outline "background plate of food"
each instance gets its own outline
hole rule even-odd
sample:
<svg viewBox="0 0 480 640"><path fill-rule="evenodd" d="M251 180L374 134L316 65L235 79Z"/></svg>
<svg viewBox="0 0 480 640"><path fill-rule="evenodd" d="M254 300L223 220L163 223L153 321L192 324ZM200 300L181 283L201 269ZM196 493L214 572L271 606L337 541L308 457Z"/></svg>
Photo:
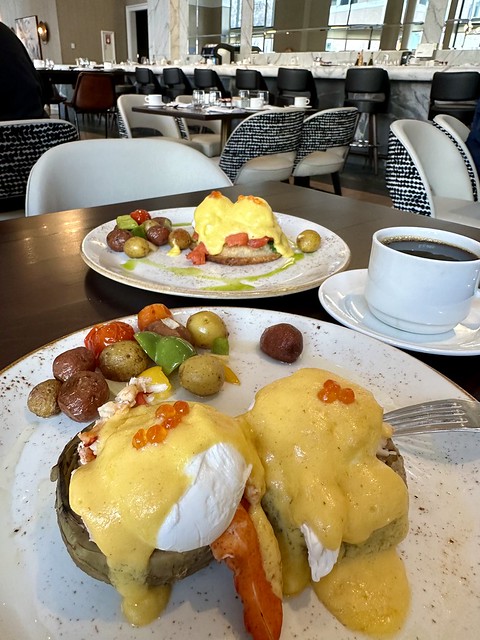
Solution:
<svg viewBox="0 0 480 640"><path fill-rule="evenodd" d="M27 399L33 386L52 375L52 362L58 354L82 345L89 328L49 344L2 371L0 383L0 400L3 420L0 442L0 506L3 525L0 529L0 626L3 640L48 638L78 640L96 635L106 640L132 640L152 637L179 640L191 635L198 639L248 638L242 619L242 607L234 589L230 571L216 562L175 584L169 606L159 618L147 626L134 628L121 615L119 596L112 587L87 576L72 562L62 541L55 515L55 486L49 475L66 443L83 427L62 414L42 420L27 409ZM411 607L404 626L395 637L404 640L414 637L446 639L460 637L471 640L478 636L480 526L477 509L479 499L480 445L476 433L446 433L399 438L397 443L405 461L410 500L410 533L399 546L411 589ZM386 411L430 398L465 397L466 393L429 367L393 347L346 328L291 314L250 309L220 307L211 309L223 319L229 331L230 355L227 363L240 379L240 385L227 384L214 396L201 400L228 414L237 415L250 409L256 393L267 384L310 366L328 370L370 390ZM305 638L328 640L357 640L366 636L347 629L321 605L309 587L299 596L285 600L282 639ZM258 343L265 329L276 323L290 323L303 334L303 352L293 364L280 363L261 351ZM174 399L200 400L179 387L173 374ZM174 309L174 317L183 324L198 308ZM137 317L121 319L135 325Z"/></svg>
<svg viewBox="0 0 480 640"><path fill-rule="evenodd" d="M152 219L171 220L173 233L178 235L178 246L183 247L181 236L188 232L185 249L172 248L168 241L169 232L158 228L147 233L163 236L157 241L166 243L157 246L144 238L145 257L129 257L124 250L113 250L107 236L118 225L116 220L101 225L87 234L82 244L82 256L87 265L107 278L138 288L158 292L213 299L241 299L280 296L313 288L335 273L346 268L350 260L350 251L346 243L337 235L326 228L303 219L279 213L274 215L288 244L288 251L284 251L273 241L266 240L272 233L271 228L256 228L254 233L247 232L247 221L242 232L235 226L232 234L225 227L220 231L222 249L215 257L211 252L203 264L198 259L199 245L191 244L192 224L197 207L148 212ZM308 230L311 238L320 239L320 244L305 248L299 235ZM129 239L129 243L136 243L139 239ZM242 212L242 219L248 220L248 216Z"/></svg>

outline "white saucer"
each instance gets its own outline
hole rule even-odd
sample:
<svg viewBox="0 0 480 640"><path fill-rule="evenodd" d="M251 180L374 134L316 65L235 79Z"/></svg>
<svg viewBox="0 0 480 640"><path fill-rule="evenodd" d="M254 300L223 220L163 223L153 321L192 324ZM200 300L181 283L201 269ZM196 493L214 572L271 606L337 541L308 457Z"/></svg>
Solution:
<svg viewBox="0 0 480 640"><path fill-rule="evenodd" d="M391 345L414 351L432 354L465 356L470 355L480 355L480 300L474 300L469 316L452 330L446 333L431 335L424 335L405 332L385 324L376 318L370 311L363 295L367 276L367 269L340 272L330 277L319 287L319 300L328 313L342 324L359 332L376 338Z"/></svg>

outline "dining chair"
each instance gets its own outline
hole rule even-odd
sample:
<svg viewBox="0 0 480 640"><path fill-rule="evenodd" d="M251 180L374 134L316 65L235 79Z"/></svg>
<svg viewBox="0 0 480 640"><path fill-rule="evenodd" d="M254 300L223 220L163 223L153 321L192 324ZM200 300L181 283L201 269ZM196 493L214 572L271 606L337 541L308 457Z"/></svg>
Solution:
<svg viewBox="0 0 480 640"><path fill-rule="evenodd" d="M282 67L278 68L277 83L277 95L275 101L278 106L285 106L294 104L294 100L295 96L304 96L310 99L310 106L314 108L318 108L318 97L314 78L310 70Z"/></svg>
<svg viewBox="0 0 480 640"><path fill-rule="evenodd" d="M117 102L118 112L118 130L121 138L132 138L156 136L166 137L189 145L201 152L208 157L217 157L220 153L220 133L191 133L186 120L179 115L178 117L133 111L133 107L145 106L144 95L137 94L133 95L124 95L119 97Z"/></svg>
<svg viewBox="0 0 480 640"><path fill-rule="evenodd" d="M457 72L445 71L434 73L431 84L429 100L428 120L433 120L436 115L441 114L449 114L464 122L467 126L471 125L474 115L476 102L480 97L480 73L476 71L461 71Z"/></svg>
<svg viewBox="0 0 480 640"><path fill-rule="evenodd" d="M127 94L119 97L117 101L118 113L118 124L119 134L122 138L145 137L156 135L164 136L179 140L188 137L186 133L183 136L180 122L183 118L177 118L170 116L158 115L154 113L144 113L133 111L133 107L141 107L145 106L145 94Z"/></svg>
<svg viewBox="0 0 480 640"><path fill-rule="evenodd" d="M31 120L0 121L0 201L5 203L15 198L24 198L26 191L29 174L34 164L46 151L52 147L78 139L78 132L72 123L57 119L35 119Z"/></svg>
<svg viewBox="0 0 480 640"><path fill-rule="evenodd" d="M281 181L288 180L292 172L296 155L300 141L304 117L304 110L294 109L271 108L265 111L255 113L240 122L230 135L219 159L219 165L229 177L234 184L247 184L253 182L263 182L271 180Z"/></svg>
<svg viewBox="0 0 480 640"><path fill-rule="evenodd" d="M391 125L385 179L394 207L402 210L480 228L480 204L474 201L472 185L468 171L460 152L453 141L430 122L413 120L395 120Z"/></svg>
<svg viewBox="0 0 480 640"><path fill-rule="evenodd" d="M467 167L472 185L472 189L474 200L477 201L480 190L479 178L476 166L466 142L470 131L469 127L453 116L448 114L439 114L433 118L433 124L452 139L459 150L462 157Z"/></svg>
<svg viewBox="0 0 480 640"><path fill-rule="evenodd" d="M339 107L320 111L306 118L303 125L299 148L298 149L292 174L295 184L310 187L310 177L330 174L335 194L341 195L340 173L344 166L350 147L351 142L353 141L358 120L358 109L354 107Z"/></svg>
<svg viewBox="0 0 480 640"><path fill-rule="evenodd" d="M42 156L33 167L28 180L24 213L29 216L45 213L131 201L134 209L136 201L161 196L210 189L218 189L232 185L231 181L218 165L198 151L180 142L159 138L141 138L137 139L90 139L65 144L51 149Z"/></svg>
<svg viewBox="0 0 480 640"><path fill-rule="evenodd" d="M377 114L387 113L390 96L390 81L388 73L385 69L370 67L352 67L347 70L344 88L344 106L356 107L360 114L365 114L368 133L365 139L354 144L360 147L366 147L369 157L373 162L374 175L378 175L378 137Z"/></svg>
<svg viewBox="0 0 480 640"><path fill-rule="evenodd" d="M74 92L71 100L65 103L67 107L74 110L76 127L80 133L78 115L93 114L105 117L105 137L108 137L108 130L109 118L116 118L116 104L117 98L115 90L115 75L112 73L94 71L90 72L81 72L78 77L75 86Z"/></svg>

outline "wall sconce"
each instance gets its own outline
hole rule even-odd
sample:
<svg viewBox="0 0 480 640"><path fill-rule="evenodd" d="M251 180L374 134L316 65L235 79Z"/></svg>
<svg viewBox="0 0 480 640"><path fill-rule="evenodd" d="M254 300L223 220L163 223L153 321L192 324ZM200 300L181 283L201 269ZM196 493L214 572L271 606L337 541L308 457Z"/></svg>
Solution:
<svg viewBox="0 0 480 640"><path fill-rule="evenodd" d="M40 21L38 24L37 29L40 39L43 43L47 43L49 38L49 33L47 25L45 22Z"/></svg>

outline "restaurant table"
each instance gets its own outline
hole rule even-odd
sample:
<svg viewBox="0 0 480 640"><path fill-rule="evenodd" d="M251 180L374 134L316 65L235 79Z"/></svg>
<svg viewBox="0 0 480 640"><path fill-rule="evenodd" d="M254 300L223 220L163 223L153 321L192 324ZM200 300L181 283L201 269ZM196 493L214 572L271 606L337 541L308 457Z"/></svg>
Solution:
<svg viewBox="0 0 480 640"><path fill-rule="evenodd" d="M285 296L254 299L206 299L163 294L139 289L108 279L87 267L80 255L80 245L86 234L97 226L140 207L150 210L196 205L210 192L204 191L120 204L0 221L1 322L0 345L0 369L49 342L93 324L136 313L147 304L161 302L172 308L199 306L222 306L253 307L299 314L337 324L320 305L317 288ZM379 228L398 225L425 226L448 229L480 240L480 229L458 225L398 211L382 206L278 182L250 186L249 193L265 198L275 211L303 218L331 229L349 245L351 253L350 269L367 268L372 234ZM412 356L426 363L449 378L480 400L480 356L445 356L411 352ZM226 188L221 191L232 199L248 190L243 185Z"/></svg>
<svg viewBox="0 0 480 640"><path fill-rule="evenodd" d="M132 111L137 112L151 114L178 117L206 122L216 120L221 120L221 149L223 149L231 132L232 121L245 118L252 114L246 111L233 110L226 110L212 112L204 109L182 108L163 106L146 106L132 107Z"/></svg>

